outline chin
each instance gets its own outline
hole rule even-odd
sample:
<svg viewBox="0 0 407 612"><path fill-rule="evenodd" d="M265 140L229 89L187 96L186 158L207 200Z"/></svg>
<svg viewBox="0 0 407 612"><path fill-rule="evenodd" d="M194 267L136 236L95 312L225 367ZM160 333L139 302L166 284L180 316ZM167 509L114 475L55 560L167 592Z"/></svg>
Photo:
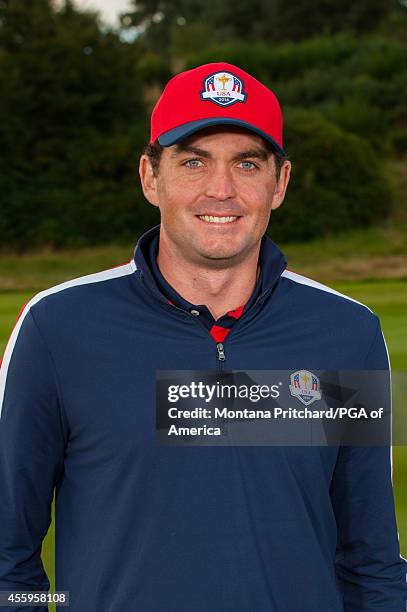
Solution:
<svg viewBox="0 0 407 612"><path fill-rule="evenodd" d="M219 261L220 263L227 261L232 261L239 255L239 251L235 250L225 249L202 249L198 251L198 255L205 260L213 262Z"/></svg>

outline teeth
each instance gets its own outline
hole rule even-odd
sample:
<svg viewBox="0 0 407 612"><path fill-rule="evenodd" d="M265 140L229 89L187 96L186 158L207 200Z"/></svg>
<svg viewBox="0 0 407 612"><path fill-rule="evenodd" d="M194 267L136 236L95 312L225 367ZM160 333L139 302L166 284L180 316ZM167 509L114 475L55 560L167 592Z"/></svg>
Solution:
<svg viewBox="0 0 407 612"><path fill-rule="evenodd" d="M218 216L201 215L203 216L199 216L199 218L207 222L216 223L228 223L233 221L238 218L236 216L216 217Z"/></svg>

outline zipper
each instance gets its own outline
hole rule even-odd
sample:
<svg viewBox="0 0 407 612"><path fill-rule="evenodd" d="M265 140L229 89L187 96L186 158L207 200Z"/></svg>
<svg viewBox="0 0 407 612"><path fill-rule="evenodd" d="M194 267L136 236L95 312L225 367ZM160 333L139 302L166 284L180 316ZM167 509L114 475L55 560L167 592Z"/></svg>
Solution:
<svg viewBox="0 0 407 612"><path fill-rule="evenodd" d="M218 356L219 367L222 371L223 370L226 357L225 356L224 347L223 343L216 343L217 352Z"/></svg>
<svg viewBox="0 0 407 612"><path fill-rule="evenodd" d="M224 367L226 358L225 351L223 343L216 343L217 352L217 356L220 370L224 370ZM258 298L257 303L258 304L262 302L273 288L274 287L270 287ZM235 322L228 335L228 336L242 323L242 319ZM253 308L256 304L256 302L253 306Z"/></svg>
<svg viewBox="0 0 407 612"><path fill-rule="evenodd" d="M224 347L224 343L216 343L217 353L217 357L219 365L219 370L224 370L224 366L226 358ZM203 324L198 322L195 316L174 304L173 303L172 308L176 307L175 308L181 312L194 319L206 329L208 329ZM253 304L253 307L257 305L265 299L265 298L274 287L270 287L260 296L255 304ZM232 326L230 333L234 331L238 325L242 323L242 319L240 319Z"/></svg>

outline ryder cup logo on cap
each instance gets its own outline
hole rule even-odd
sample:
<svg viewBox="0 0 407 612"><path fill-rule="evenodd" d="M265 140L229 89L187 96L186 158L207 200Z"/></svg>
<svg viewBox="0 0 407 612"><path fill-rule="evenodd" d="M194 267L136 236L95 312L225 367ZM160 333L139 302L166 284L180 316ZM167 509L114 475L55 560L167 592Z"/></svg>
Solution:
<svg viewBox="0 0 407 612"><path fill-rule="evenodd" d="M209 77L204 80L204 89L201 93L201 98L204 100L209 100L221 106L226 106L231 105L237 102L245 102L247 95L243 91L243 81L236 76L227 72L219 72L209 76Z"/></svg>
<svg viewBox="0 0 407 612"><path fill-rule="evenodd" d="M282 115L280 105L274 93L254 77L237 66L224 62L217 62L203 65L177 74L168 82L154 108L151 117L151 130L150 143L157 142L164 147L171 146L203 129L219 125L234 125L259 135L270 143L276 154L285 155L282 142Z"/></svg>

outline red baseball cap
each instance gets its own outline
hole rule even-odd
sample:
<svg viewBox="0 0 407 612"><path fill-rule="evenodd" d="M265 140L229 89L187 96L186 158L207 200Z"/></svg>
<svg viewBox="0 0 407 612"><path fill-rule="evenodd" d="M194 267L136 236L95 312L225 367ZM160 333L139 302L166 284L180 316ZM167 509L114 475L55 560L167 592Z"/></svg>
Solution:
<svg viewBox="0 0 407 612"><path fill-rule="evenodd" d="M282 142L282 112L278 101L274 93L251 75L234 65L223 62L206 64L176 75L169 81L154 108L151 117L151 142L156 142L165 147L170 146L206 127L215 125L228 124L240 126L258 134L271 143L278 154L285 155Z"/></svg>

